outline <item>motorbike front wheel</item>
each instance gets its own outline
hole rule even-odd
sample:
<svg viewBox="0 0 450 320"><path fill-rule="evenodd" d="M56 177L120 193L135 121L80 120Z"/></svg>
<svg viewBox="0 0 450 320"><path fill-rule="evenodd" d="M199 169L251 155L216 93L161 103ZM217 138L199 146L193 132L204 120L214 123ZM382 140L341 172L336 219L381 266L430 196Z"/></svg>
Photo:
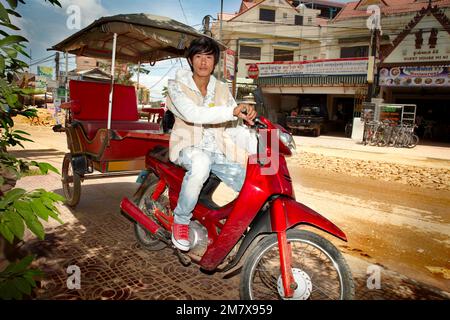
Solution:
<svg viewBox="0 0 450 320"><path fill-rule="evenodd" d="M294 278L297 284L293 299L302 300L349 300L354 298L354 285L351 272L346 262L341 254L332 243L316 234L305 230L297 230L293 229L287 231L287 240L291 245L292 252L291 265ZM277 234L271 234L261 241L256 249L246 260L244 264L241 277L240 290L241 299L250 300L273 300L284 299L284 290L281 278L280 263Z"/></svg>

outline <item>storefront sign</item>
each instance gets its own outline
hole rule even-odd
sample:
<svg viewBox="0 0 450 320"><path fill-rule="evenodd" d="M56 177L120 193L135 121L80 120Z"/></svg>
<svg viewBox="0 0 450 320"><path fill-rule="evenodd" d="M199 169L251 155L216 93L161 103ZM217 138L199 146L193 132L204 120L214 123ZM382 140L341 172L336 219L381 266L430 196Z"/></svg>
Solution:
<svg viewBox="0 0 450 320"><path fill-rule="evenodd" d="M47 84L48 78L44 76L36 76L35 79L35 88L38 89L47 89Z"/></svg>
<svg viewBox="0 0 450 320"><path fill-rule="evenodd" d="M38 76L45 77L49 79L52 79L53 75L53 69L52 67L42 66L38 66L37 68L37 72Z"/></svg>
<svg viewBox="0 0 450 320"><path fill-rule="evenodd" d="M401 119L403 107L401 106L392 106L386 105L388 106L382 106L380 111L380 119L381 121L385 120L389 120L398 124Z"/></svg>
<svg viewBox="0 0 450 320"><path fill-rule="evenodd" d="M224 63L224 75L225 79L230 81L234 80L235 74L235 51L228 49L225 54Z"/></svg>
<svg viewBox="0 0 450 320"><path fill-rule="evenodd" d="M259 69L257 64L252 64L248 65L248 77L252 79L257 79L259 76Z"/></svg>
<svg viewBox="0 0 450 320"><path fill-rule="evenodd" d="M436 18L433 14L426 14L417 24L388 55L382 62L386 64L401 64L432 62L448 62L450 59L450 34Z"/></svg>
<svg viewBox="0 0 450 320"><path fill-rule="evenodd" d="M379 82L380 86L423 87L450 87L450 65L446 66L432 66L410 67L404 67L382 68L380 71L380 77Z"/></svg>
<svg viewBox="0 0 450 320"><path fill-rule="evenodd" d="M248 64L248 77L253 78L257 73L257 77L290 77L313 76L345 75L367 75L367 58L351 58L349 59L340 59L320 60L297 62L282 62L266 63Z"/></svg>

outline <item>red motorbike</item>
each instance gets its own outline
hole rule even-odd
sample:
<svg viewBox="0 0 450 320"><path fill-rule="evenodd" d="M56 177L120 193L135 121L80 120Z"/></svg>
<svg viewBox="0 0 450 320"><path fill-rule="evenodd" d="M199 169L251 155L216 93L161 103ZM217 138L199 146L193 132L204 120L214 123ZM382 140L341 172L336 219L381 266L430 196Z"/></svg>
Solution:
<svg viewBox="0 0 450 320"><path fill-rule="evenodd" d="M315 233L300 228L306 225L320 229L346 242L346 235L335 225L310 208L296 201L291 179L284 156L290 156L295 148L292 136L283 128L262 117L256 117L253 128L258 139L258 152L249 157L244 184L237 198L220 208L212 199L212 195L221 181L212 173L205 184L193 213L190 229L191 250L184 254L171 244L172 211L176 206L184 175L185 169L168 161L168 144L160 145L149 151L146 158L147 174L132 200L124 198L121 203L121 210L135 221L135 233L142 246L150 250L159 250L168 246L174 248L182 263L196 262L203 270L224 272L228 276L241 268L240 299L352 299L354 295L354 284L349 267L341 254L332 243Z"/></svg>

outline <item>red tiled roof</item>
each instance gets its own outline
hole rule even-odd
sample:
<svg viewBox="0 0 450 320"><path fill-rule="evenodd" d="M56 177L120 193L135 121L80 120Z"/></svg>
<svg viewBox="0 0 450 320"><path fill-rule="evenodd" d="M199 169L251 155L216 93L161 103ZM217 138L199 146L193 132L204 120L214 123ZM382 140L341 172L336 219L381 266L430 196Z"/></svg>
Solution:
<svg viewBox="0 0 450 320"><path fill-rule="evenodd" d="M422 0L418 1L414 0L383 0L387 4L386 6L382 5L380 7L382 15L392 15L410 12L415 12L419 11L423 8L428 6L428 0ZM365 17L370 16L370 13L366 13L366 9L355 9L359 3L359 2L349 2L338 14L332 21L339 21L351 18ZM440 8L446 7L450 7L450 0L438 0L432 2L432 6L437 6Z"/></svg>
<svg viewBox="0 0 450 320"><path fill-rule="evenodd" d="M258 4L263 1L261 0L259 1L242 1L241 6L239 12L240 13L241 13L248 10L249 9Z"/></svg>
<svg viewBox="0 0 450 320"><path fill-rule="evenodd" d="M241 4L240 10L235 16L228 20L231 20L239 16L245 12L246 12L257 5L261 4L263 2L267 0L243 0ZM287 0L285 0L288 5L290 5L293 9L297 11L297 9Z"/></svg>
<svg viewBox="0 0 450 320"><path fill-rule="evenodd" d="M310 2L315 4L329 6L343 8L345 5L345 3L333 1L321 0L307 1L303 0L303 2ZM292 3L293 0L291 1L288 0L288 2Z"/></svg>

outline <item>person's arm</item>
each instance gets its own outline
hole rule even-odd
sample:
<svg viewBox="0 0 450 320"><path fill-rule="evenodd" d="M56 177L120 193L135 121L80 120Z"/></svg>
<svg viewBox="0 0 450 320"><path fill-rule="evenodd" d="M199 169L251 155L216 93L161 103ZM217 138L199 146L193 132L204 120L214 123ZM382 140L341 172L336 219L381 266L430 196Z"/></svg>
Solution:
<svg viewBox="0 0 450 320"><path fill-rule="evenodd" d="M205 107L196 105L178 86L175 81L169 81L168 86L168 94L173 103L171 110L175 115L188 122L199 124L215 124L230 121L235 119L233 114L234 110L234 107L225 106Z"/></svg>

